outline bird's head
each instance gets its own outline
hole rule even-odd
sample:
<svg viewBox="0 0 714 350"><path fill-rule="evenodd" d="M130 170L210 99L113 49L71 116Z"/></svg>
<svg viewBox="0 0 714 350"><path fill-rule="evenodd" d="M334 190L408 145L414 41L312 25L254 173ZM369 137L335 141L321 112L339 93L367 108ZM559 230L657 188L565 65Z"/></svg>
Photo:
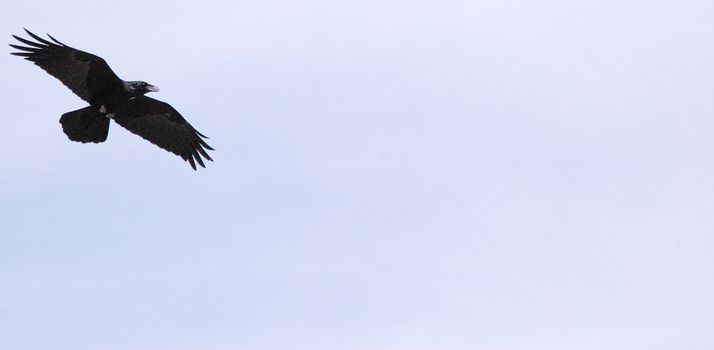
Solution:
<svg viewBox="0 0 714 350"><path fill-rule="evenodd" d="M160 89L147 83L142 81L128 81L124 82L124 86L125 90L132 94L139 95L143 95L149 92L158 92Z"/></svg>

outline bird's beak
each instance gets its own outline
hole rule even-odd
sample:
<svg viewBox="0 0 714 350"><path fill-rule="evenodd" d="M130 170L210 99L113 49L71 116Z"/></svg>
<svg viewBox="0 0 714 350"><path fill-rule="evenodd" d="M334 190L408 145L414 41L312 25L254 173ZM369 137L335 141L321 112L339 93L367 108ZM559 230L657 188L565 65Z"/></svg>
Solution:
<svg viewBox="0 0 714 350"><path fill-rule="evenodd" d="M147 90L151 92L159 92L160 90L159 88L151 85L149 85L146 87L146 91Z"/></svg>

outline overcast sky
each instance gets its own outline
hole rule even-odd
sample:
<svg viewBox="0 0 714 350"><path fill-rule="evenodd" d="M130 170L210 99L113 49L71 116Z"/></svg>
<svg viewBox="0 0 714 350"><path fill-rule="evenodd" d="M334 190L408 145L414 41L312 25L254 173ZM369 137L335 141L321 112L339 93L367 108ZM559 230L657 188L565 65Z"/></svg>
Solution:
<svg viewBox="0 0 714 350"><path fill-rule="evenodd" d="M367 350L714 349L714 1L646 1L278 1L170 1L73 2L3 1L0 21L7 43L25 27L103 57L123 80L146 80L162 89L150 96L170 103L211 140L214 162L194 173L186 163L112 123L107 142L98 145L69 142L58 123L59 116L86 104L38 67L9 54L0 55L0 121L0 329L0 350L307 349Z"/></svg>

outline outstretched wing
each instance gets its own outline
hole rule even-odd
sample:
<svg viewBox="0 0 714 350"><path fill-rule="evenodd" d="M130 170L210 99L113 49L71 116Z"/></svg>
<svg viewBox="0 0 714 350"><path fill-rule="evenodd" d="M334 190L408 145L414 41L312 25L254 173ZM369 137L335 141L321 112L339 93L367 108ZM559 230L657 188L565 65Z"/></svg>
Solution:
<svg viewBox="0 0 714 350"><path fill-rule="evenodd" d="M102 58L67 46L61 43L48 34L53 43L34 34L25 29L28 35L37 41L36 42L12 35L15 39L29 46L23 46L10 44L10 46L20 51L11 54L23 57L37 65L51 75L58 79L82 99L91 103L97 97L110 90L122 88L122 82Z"/></svg>
<svg viewBox="0 0 714 350"><path fill-rule="evenodd" d="M205 168L204 162L201 157L212 161L211 157L207 154L206 149L213 150L202 138L207 138L195 129L172 107L167 103L144 96L140 96L126 101L114 112L114 119L116 123L163 149L178 155L185 161L189 162L192 168L196 171L196 163Z"/></svg>

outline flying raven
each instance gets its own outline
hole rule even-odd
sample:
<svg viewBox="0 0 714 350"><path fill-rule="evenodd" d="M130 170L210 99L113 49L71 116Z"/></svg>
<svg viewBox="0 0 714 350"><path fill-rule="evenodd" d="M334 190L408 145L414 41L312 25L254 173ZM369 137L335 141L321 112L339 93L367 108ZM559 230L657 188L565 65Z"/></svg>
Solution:
<svg viewBox="0 0 714 350"><path fill-rule="evenodd" d="M201 138L208 138L195 129L169 104L144 96L148 92L160 91L159 89L142 81L123 81L116 75L102 58L66 45L47 34L51 41L42 38L25 29L26 33L36 41L32 41L13 35L16 40L29 46L9 45L22 52L10 53L32 62L60 81L82 99L89 103L87 107L63 114L60 119L63 130L70 140L85 143L89 142L98 143L107 140L110 118L123 127L147 140L161 148L177 155L187 162L196 170L196 163L205 168L202 158L212 160L205 150L214 150Z"/></svg>

